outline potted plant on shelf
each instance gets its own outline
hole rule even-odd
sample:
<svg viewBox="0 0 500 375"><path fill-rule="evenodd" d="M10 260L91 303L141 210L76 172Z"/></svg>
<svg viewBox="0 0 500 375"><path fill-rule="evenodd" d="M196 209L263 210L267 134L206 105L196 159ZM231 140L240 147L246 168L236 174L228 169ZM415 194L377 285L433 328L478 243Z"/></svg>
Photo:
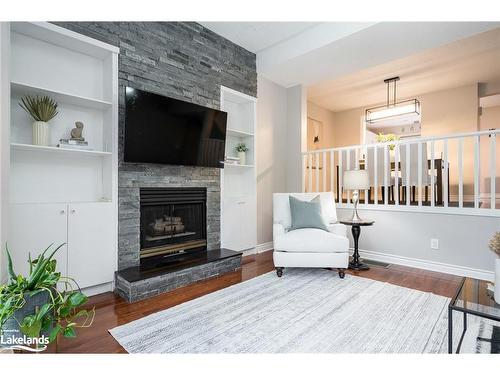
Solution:
<svg viewBox="0 0 500 375"><path fill-rule="evenodd" d="M48 96L38 97L24 96L21 100L19 104L34 120L32 127L32 142L34 145L45 146L49 146L50 140L50 128L48 122L58 114L57 109L58 104Z"/></svg>
<svg viewBox="0 0 500 375"><path fill-rule="evenodd" d="M492 238L489 243L489 248L497 255L497 259L495 259L495 271L494 294L495 303L500 304L500 232L496 232Z"/></svg>
<svg viewBox="0 0 500 375"><path fill-rule="evenodd" d="M90 310L80 308L89 300L80 290L73 279L63 276L56 269L57 263L53 256L64 244L56 248L47 255L52 245L43 251L37 258L33 259L29 255L29 275L25 277L14 272L11 256L7 248L9 279L7 283L0 286L0 333L3 337L3 342L23 338L25 342L45 345L56 340L58 336L71 337L76 337L76 328L86 328L92 324L95 313L94 307Z"/></svg>
<svg viewBox="0 0 500 375"><path fill-rule="evenodd" d="M249 149L246 145L245 143L239 143L236 147L237 152L238 154L239 162L241 165L245 165L246 163L246 153Z"/></svg>

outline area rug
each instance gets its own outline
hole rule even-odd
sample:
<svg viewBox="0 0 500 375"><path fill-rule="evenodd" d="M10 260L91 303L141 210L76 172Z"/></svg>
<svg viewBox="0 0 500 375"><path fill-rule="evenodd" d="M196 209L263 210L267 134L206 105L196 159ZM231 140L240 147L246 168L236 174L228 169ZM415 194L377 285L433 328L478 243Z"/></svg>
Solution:
<svg viewBox="0 0 500 375"><path fill-rule="evenodd" d="M109 332L128 353L440 353L447 352L447 309L449 298L350 275L340 280L336 272L320 269L286 269L283 276L279 279L273 271L263 275L112 329ZM460 327L456 327L455 332L459 332Z"/></svg>

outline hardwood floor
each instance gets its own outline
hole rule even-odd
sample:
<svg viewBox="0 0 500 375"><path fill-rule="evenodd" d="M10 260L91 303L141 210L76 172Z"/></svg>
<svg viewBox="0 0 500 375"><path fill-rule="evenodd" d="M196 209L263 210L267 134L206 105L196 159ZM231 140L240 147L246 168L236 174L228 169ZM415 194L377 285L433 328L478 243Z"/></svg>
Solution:
<svg viewBox="0 0 500 375"><path fill-rule="evenodd" d="M112 328L215 291L274 270L271 251L256 255L244 257L241 271L227 274L217 278L200 282L142 301L130 304L121 298L110 292L89 298L89 305L96 307L96 316L92 328L78 330L78 338L69 339L63 338L58 342L57 347L53 346L49 352L70 353L125 353L125 351L107 331ZM373 265L369 271L347 271L351 274L437 294L452 297L458 287L461 277L395 265L391 265L387 268ZM283 276L286 277L286 268Z"/></svg>

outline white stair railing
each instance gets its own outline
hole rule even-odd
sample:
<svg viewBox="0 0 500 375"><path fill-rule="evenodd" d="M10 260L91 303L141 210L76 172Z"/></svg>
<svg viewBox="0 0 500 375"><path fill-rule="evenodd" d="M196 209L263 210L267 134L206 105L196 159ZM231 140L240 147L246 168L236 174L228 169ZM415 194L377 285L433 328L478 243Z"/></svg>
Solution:
<svg viewBox="0 0 500 375"><path fill-rule="evenodd" d="M496 179L500 177L497 171L499 155L497 137L500 133L500 129L433 137L424 137L381 143L315 150L303 153L303 176L302 183L303 191L309 192L332 191L339 207L349 207L351 203L351 192L343 188L343 174L345 170L358 168L367 169L371 175L370 180L370 190L360 191L360 208L392 209L500 216L500 195L497 189Z"/></svg>

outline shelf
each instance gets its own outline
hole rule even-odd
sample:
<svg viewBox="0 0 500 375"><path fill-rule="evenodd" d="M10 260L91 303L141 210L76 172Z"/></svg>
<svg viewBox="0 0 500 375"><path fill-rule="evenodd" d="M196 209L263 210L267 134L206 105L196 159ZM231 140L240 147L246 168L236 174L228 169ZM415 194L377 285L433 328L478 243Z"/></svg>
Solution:
<svg viewBox="0 0 500 375"><path fill-rule="evenodd" d="M255 165L242 164L238 164L224 163L224 168L228 167L243 168L253 168L254 166Z"/></svg>
<svg viewBox="0 0 500 375"><path fill-rule="evenodd" d="M254 134L247 132L242 131L234 129L229 129L229 127L226 131L227 135L237 137L253 137L254 135Z"/></svg>
<svg viewBox="0 0 500 375"><path fill-rule="evenodd" d="M28 144L11 143L11 150L25 151L44 152L48 153L71 154L75 155L79 154L87 156L95 156L99 157L106 156L111 156L113 153L109 152L90 150L70 149L48 146L40 146Z"/></svg>
<svg viewBox="0 0 500 375"><path fill-rule="evenodd" d="M113 103L97 99L80 96L63 92L18 82L11 81L11 92L20 95L39 95L37 96L45 95L49 96L58 103L65 103L71 105L80 106L93 109L106 109L111 107Z"/></svg>

